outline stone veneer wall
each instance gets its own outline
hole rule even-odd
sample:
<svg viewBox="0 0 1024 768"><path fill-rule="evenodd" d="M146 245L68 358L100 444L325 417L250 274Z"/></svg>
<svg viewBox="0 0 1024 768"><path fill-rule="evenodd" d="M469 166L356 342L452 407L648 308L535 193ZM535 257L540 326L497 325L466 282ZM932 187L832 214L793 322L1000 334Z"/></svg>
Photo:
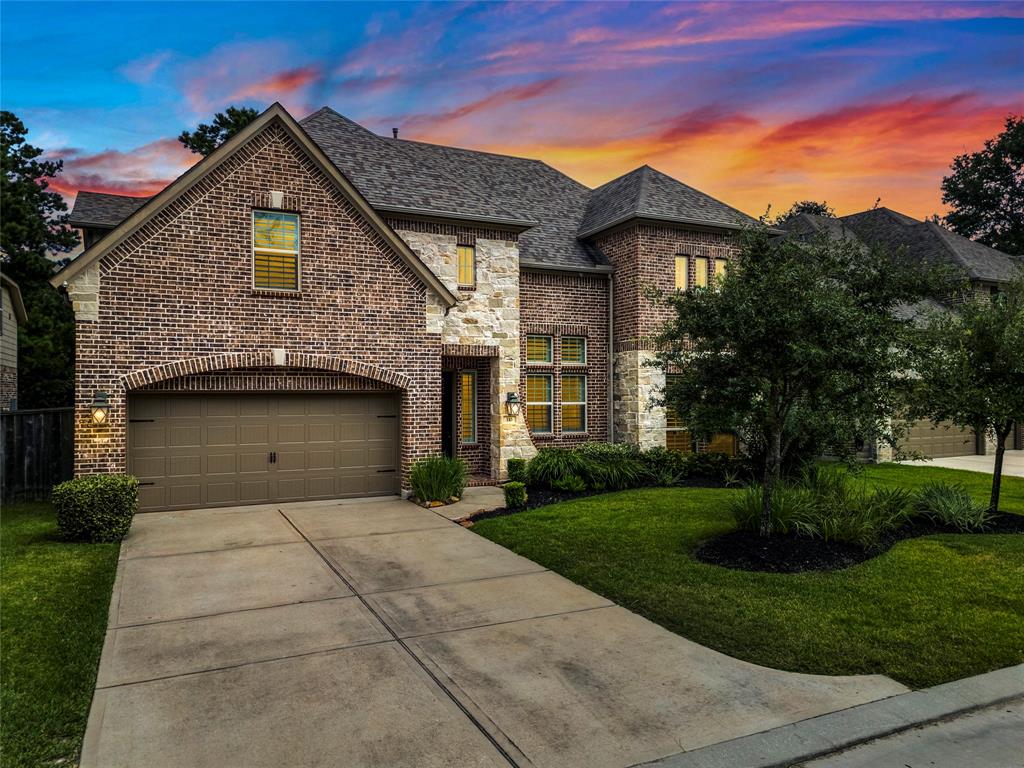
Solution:
<svg viewBox="0 0 1024 768"><path fill-rule="evenodd" d="M609 401L608 276L601 274L523 272L521 276L521 331L522 381L520 397L525 406L526 374L530 372L552 373L553 391L553 432L539 433L531 435L536 445L570 445L588 441L607 441L609 437ZM561 400L561 378L561 374L584 373L587 378L587 431L583 433L562 433L559 407ZM553 337L553 359L551 365L526 365L526 337L529 333ZM563 336L582 336L586 338L586 362L584 366L562 364L559 340Z"/></svg>
<svg viewBox="0 0 1024 768"><path fill-rule="evenodd" d="M443 344L497 348L496 363L491 366L487 409L490 415L490 471L494 478L505 478L507 458L529 457L536 453L522 414L514 418L505 416L503 403L507 393L518 391L520 378L520 284L518 244L513 233L495 230L392 219L389 223L438 277L458 298L458 303L446 311L439 301L427 295L428 330L439 332ZM457 279L457 248L459 244L476 246L476 285L470 290L460 288Z"/></svg>
<svg viewBox="0 0 1024 768"><path fill-rule="evenodd" d="M675 256L680 255L709 258L730 258L737 250L734 233L713 232L661 225L636 224L600 237L597 243L615 267L614 306L614 363L613 390L615 439L646 448L665 445L665 408L653 404L661 397L665 381L664 372L647 364L654 359L652 336L671 314L669 307L652 302L645 293L651 288L667 292L675 289ZM691 280L696 266L691 259Z"/></svg>
<svg viewBox="0 0 1024 768"><path fill-rule="evenodd" d="M408 488L408 467L419 457L437 453L440 442L440 332L426 327L427 295L434 295L295 143L281 124L274 122L102 259L72 280L69 289L76 311L76 473L125 471L128 391L168 379L205 374L224 368L320 369L370 379L402 389L402 486ZM251 284L251 214L253 203L270 190L284 190L301 213L301 292L255 291ZM94 426L88 407L96 390L108 391L112 405L108 425ZM239 378L243 385L261 386L260 375Z"/></svg>

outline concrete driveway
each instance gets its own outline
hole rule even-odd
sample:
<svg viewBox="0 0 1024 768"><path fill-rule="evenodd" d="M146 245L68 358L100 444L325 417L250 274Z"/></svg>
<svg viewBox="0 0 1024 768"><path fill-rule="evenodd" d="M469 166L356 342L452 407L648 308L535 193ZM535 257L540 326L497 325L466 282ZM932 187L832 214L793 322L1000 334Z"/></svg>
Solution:
<svg viewBox="0 0 1024 768"><path fill-rule="evenodd" d="M122 548L110 619L81 763L85 768L127 766L274 766L627 766L904 692L905 687L885 677L821 677L780 672L737 661L681 638L428 510L397 500L298 504L138 515Z"/></svg>
<svg viewBox="0 0 1024 768"><path fill-rule="evenodd" d="M992 474L994 470L994 455L969 455L934 459L906 461L902 463L913 466L929 466L968 470ZM1003 476L1009 476L1024 477L1024 450L1008 450L1004 452L1003 469Z"/></svg>

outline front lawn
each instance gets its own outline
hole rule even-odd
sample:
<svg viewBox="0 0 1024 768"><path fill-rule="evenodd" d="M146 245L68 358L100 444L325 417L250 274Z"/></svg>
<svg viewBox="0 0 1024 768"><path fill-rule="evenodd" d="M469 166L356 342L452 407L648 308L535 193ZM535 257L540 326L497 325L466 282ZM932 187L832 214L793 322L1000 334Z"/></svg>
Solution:
<svg viewBox="0 0 1024 768"><path fill-rule="evenodd" d="M0 750L5 768L52 765L76 760L84 732L107 621L107 611L118 558L118 544L79 544L60 541L51 508L44 504L6 505L0 518L0 593L2 670L0 674Z"/></svg>
<svg viewBox="0 0 1024 768"><path fill-rule="evenodd" d="M621 492L571 501L476 523L473 530L690 639L730 655L774 668L821 674L885 674L912 687L926 687L1024 661L1024 535L936 535L902 541L881 556L842 571L787 574L745 572L699 563L691 554L701 541L735 528L726 501L738 491L726 489L670 488ZM984 474L927 467L880 465L865 470L870 483L914 487L931 480L964 483L979 502L988 503L990 477ZM1004 476L1000 510L1024 514L1024 479Z"/></svg>

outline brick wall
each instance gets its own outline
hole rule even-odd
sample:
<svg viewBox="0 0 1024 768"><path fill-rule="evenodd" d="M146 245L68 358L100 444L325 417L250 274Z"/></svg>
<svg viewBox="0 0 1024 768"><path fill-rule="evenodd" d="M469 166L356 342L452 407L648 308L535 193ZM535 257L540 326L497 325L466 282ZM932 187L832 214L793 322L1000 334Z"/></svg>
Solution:
<svg viewBox="0 0 1024 768"><path fill-rule="evenodd" d="M278 125L271 124L239 151L101 260L95 321L79 319L77 334L76 473L122 471L126 468L126 395L131 386L155 385L159 379L210 374L217 361L237 368L310 367L384 382L402 387L402 478L415 458L437 452L440 442L440 336L425 329L425 287ZM297 294L256 291L251 286L251 213L253 201L268 190L283 190L297 202L301 216L301 292ZM97 389L109 392L112 407L108 426L94 427L88 405ZM235 377L237 386L261 387L259 375ZM124 376L146 369L157 370L152 377L137 375L126 384Z"/></svg>
<svg viewBox="0 0 1024 768"><path fill-rule="evenodd" d="M587 441L607 441L609 412L608 367L608 276L565 273L522 272L521 277L521 339L522 371L520 392L524 413L526 398L526 375L531 372L551 373L553 377L553 431L549 434L532 433L534 443L539 447L546 445L569 445ZM562 433L559 406L561 399L560 379L563 369L560 358L559 339L562 335L583 336L587 339L586 367L564 367L564 373L585 373L587 377L587 433ZM549 366L526 366L526 337L529 333L553 336L553 363Z"/></svg>
<svg viewBox="0 0 1024 768"><path fill-rule="evenodd" d="M661 324L670 317L670 308L652 303L644 292L651 287L664 291L675 290L675 255L708 258L729 258L736 250L734 234L706 232L668 226L634 225L598 238L598 244L615 267L614 322L615 349L619 351L652 348L646 337L656 332ZM691 281L694 277L695 263L690 259Z"/></svg>
<svg viewBox="0 0 1024 768"><path fill-rule="evenodd" d="M491 370L497 359L490 357L444 357L443 368L455 372L455 434L456 456L465 460L469 474L491 476L491 452L493 399L491 395ZM477 389L476 402L476 442L463 444L459 432L462 414L469 405L463 400L459 374L468 369L476 372Z"/></svg>

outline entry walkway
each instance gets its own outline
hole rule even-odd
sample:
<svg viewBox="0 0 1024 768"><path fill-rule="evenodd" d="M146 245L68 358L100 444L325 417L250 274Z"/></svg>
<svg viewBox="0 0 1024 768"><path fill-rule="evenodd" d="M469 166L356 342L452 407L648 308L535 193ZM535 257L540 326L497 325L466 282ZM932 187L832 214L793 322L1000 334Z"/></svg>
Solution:
<svg viewBox="0 0 1024 768"><path fill-rule="evenodd" d="M623 767L901 693L905 687L883 676L823 677L780 672L741 662L687 641L434 513L404 501L386 500L298 504L138 515L122 548L103 655L81 763L86 768L128 766L476 766Z"/></svg>
<svg viewBox="0 0 1024 768"><path fill-rule="evenodd" d="M968 470L991 474L994 469L994 455L966 455L962 456L925 460L917 460L902 462L908 465L915 466L929 466ZM1003 476L1011 476L1024 477L1024 450L1008 450L1004 452Z"/></svg>

